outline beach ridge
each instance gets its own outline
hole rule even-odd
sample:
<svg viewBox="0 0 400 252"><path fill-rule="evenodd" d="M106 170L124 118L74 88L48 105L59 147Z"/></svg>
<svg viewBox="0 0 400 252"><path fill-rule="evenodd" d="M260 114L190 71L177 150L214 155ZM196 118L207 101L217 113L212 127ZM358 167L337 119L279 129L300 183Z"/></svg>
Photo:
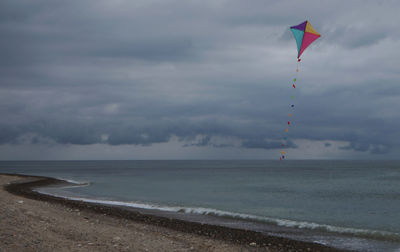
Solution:
<svg viewBox="0 0 400 252"><path fill-rule="evenodd" d="M197 239L207 239L217 243L223 242L229 244L230 248L225 250L214 246L205 247L196 249L196 243L180 251L322 251L330 252L345 251L314 243L297 241L284 238L266 235L258 232L246 230L199 223L141 213L119 207L81 201L72 200L40 193L31 189L38 187L42 187L52 185L64 185L70 183L66 181L50 177L15 174L0 174L1 179L9 181L3 185L5 191L11 194L38 201L60 206L67 210L74 209L72 211L89 213L98 217L107 218L112 218L119 222L132 222L148 226L154 228L171 230L184 233L191 236L195 235ZM115 249L115 251L136 251L131 246L125 250ZM153 251L163 251L164 247L159 247ZM96 251L102 251L97 248ZM80 251L85 251L80 248Z"/></svg>

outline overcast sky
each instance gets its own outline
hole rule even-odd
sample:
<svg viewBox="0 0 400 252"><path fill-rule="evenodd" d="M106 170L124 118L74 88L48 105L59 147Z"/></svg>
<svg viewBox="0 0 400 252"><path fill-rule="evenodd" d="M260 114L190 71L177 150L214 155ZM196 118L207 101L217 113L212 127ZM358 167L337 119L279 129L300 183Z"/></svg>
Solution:
<svg viewBox="0 0 400 252"><path fill-rule="evenodd" d="M398 159L400 155L400 28L400 1L269 1L201 0L197 1L147 0L124 1L120 0L72 1L37 0L1 0L0 8L0 159L275 159L279 159L283 136L287 136L286 151L288 159ZM300 23L307 19L322 36L303 53L295 90L291 86L291 80L295 77L297 48L289 27ZM290 112L294 113L288 133L284 133ZM295 109L289 108L293 101Z"/></svg>

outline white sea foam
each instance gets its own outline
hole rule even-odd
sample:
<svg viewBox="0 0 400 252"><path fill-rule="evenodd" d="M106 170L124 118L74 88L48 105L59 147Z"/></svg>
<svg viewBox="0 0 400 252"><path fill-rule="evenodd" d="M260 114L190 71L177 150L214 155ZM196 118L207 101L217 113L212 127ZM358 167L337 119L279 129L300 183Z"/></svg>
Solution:
<svg viewBox="0 0 400 252"><path fill-rule="evenodd" d="M79 197L67 197L53 194L48 192L38 191L44 194L66 198L71 200L110 205L119 206L124 206L136 208L174 212L178 212L192 214L208 215L229 218L237 219L260 222L271 224L284 227L324 231L328 232L348 235L366 238L391 241L400 241L400 234L393 232L374 230L342 227L324 224L319 224L314 222L298 221L253 215L220 210L210 208L170 206L162 206L155 204L150 204L138 202L128 202L108 200L94 199Z"/></svg>
<svg viewBox="0 0 400 252"><path fill-rule="evenodd" d="M85 182L76 181L71 179L59 178L70 183L77 184L78 185L87 183Z"/></svg>
<svg viewBox="0 0 400 252"><path fill-rule="evenodd" d="M80 187L89 186L90 184L90 182L82 181L77 181L75 180L58 177L56 177L56 179L64 181L69 183L66 185L61 185L63 186L58 185L55 187L60 188L67 188ZM44 191L47 186L46 186L42 188L44 189L42 190L35 190L34 188L34 191L37 191L44 194L50 194ZM55 196L60 197L60 195L52 195ZM40 188L39 186L38 188Z"/></svg>
<svg viewBox="0 0 400 252"><path fill-rule="evenodd" d="M62 178L57 178L57 179L65 181L72 184L79 185L88 185L91 183L84 181L78 181L70 179Z"/></svg>

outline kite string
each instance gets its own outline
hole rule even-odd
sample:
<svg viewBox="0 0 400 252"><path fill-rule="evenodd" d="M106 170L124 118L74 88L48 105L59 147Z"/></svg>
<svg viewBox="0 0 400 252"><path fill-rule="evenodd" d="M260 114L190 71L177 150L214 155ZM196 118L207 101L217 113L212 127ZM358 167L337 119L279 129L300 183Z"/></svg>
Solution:
<svg viewBox="0 0 400 252"><path fill-rule="evenodd" d="M299 71L299 65L302 59L298 58L297 63L295 77L294 77L292 86L294 89L296 88L297 74ZM289 119L287 123L287 127L285 130L286 135L288 134L289 128L289 127L291 124L291 119L294 113L289 113ZM281 153L280 160L286 159L285 158L285 154L284 148L281 149ZM280 145L283 147L285 147L285 143L289 142L288 141L286 136L285 135L284 139L287 142L282 141L284 142ZM294 102L292 102L291 107L293 111L294 109ZM291 99L294 100L294 96L292 95L291 94Z"/></svg>

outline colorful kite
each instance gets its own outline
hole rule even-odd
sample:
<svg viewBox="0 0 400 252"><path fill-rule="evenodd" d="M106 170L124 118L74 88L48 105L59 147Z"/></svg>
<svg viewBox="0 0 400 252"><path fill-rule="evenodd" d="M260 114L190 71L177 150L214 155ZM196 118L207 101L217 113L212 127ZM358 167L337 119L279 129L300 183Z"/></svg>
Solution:
<svg viewBox="0 0 400 252"><path fill-rule="evenodd" d="M300 56L309 45L321 36L311 25L309 21L306 21L298 25L290 27L296 41L298 50L298 55L297 57L300 61Z"/></svg>
<svg viewBox="0 0 400 252"><path fill-rule="evenodd" d="M296 41L297 45L298 52L297 59L297 64L296 73L299 72L299 64L301 60L300 57L307 47L317 39L321 36L311 25L309 21L304 21L303 23L290 27ZM297 82L297 78L294 78L292 83L293 90L296 89ZM281 149L281 153L280 160L285 159L285 151ZM286 136L282 138L286 141L280 146L284 147L287 141L287 137ZM293 101L290 106L293 111L294 107ZM290 119L294 115L292 111L289 115ZM292 125L292 121L288 121L288 126ZM291 100L294 100L294 95L290 95ZM287 127L284 132L287 134L289 130Z"/></svg>

